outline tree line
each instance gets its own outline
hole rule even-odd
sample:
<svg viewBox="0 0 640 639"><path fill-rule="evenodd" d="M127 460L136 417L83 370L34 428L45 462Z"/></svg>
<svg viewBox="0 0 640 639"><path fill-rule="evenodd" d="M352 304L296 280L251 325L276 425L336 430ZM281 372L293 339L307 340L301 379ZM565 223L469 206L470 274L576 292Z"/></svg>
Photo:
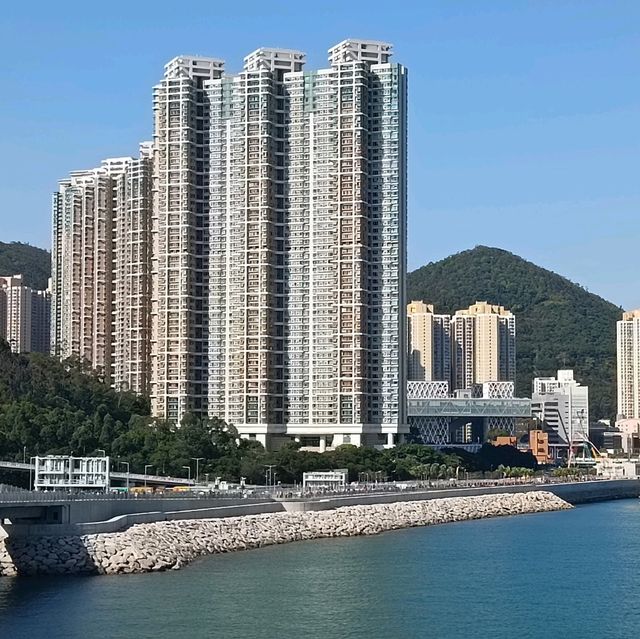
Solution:
<svg viewBox="0 0 640 639"><path fill-rule="evenodd" d="M351 482L363 479L407 480L412 479L442 479L454 476L456 472L494 470L499 466L535 468L535 458L513 448L485 445L477 455L455 449L440 451L414 443L383 450L345 445L323 453L300 450L299 445L293 442L276 451L268 451L256 440L240 439L234 427L219 419L199 419L191 415L185 416L180 425L150 417L149 400L129 392L118 392L108 386L96 373L80 362L71 359L63 362L42 354L19 355L12 353L6 342L0 341L0 459L20 461L36 455L55 454L93 455L104 454L111 456L115 470L120 462L127 462L131 471L187 477L186 465L195 474L194 458L202 458L198 465L200 477L237 481L243 476L248 483L265 483L265 466L274 466L275 480L284 483L300 482L305 471L347 468Z"/></svg>

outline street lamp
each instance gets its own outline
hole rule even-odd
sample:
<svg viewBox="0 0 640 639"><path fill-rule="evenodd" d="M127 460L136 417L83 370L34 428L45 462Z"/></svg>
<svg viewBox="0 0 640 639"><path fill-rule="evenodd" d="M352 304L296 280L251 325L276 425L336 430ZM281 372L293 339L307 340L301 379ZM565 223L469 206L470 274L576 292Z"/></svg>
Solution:
<svg viewBox="0 0 640 639"><path fill-rule="evenodd" d="M196 465L195 482L196 486L198 484L199 474L199 461L204 459L206 458L201 457L197 458L192 458L190 459L196 461Z"/></svg>
<svg viewBox="0 0 640 639"><path fill-rule="evenodd" d="M96 453L102 453L102 456L105 457L106 457L106 450L102 449L97 449Z"/></svg>
<svg viewBox="0 0 640 639"><path fill-rule="evenodd" d="M128 461L120 461L117 463L124 465L126 465L127 469L126 485L127 493L129 492L130 478L130 465Z"/></svg>
<svg viewBox="0 0 640 639"><path fill-rule="evenodd" d="M144 481L144 485L146 488L147 484L147 468L149 468L153 466L153 464L148 464L144 466L144 476L145 474Z"/></svg>
<svg viewBox="0 0 640 639"><path fill-rule="evenodd" d="M267 465L265 464L266 471L265 472L265 480L268 488L269 487L270 489L273 479L273 470L276 466L275 464L273 465Z"/></svg>
<svg viewBox="0 0 640 639"><path fill-rule="evenodd" d="M191 479L191 470L190 466L182 466L183 469L187 469L188 471L188 480L190 483Z"/></svg>

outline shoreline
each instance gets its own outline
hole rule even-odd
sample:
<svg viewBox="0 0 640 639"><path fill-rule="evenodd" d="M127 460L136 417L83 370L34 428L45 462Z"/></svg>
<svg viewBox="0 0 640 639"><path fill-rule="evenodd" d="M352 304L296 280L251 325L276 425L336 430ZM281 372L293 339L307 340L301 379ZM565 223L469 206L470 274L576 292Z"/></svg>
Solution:
<svg viewBox="0 0 640 639"><path fill-rule="evenodd" d="M190 519L137 524L121 532L59 537L9 538L0 543L0 576L55 574L128 574L180 569L198 557L313 539L373 535L392 530L503 516L572 509L571 505L551 492L538 490L519 493L503 493L367 505L344 506L332 510L272 513L213 519Z"/></svg>

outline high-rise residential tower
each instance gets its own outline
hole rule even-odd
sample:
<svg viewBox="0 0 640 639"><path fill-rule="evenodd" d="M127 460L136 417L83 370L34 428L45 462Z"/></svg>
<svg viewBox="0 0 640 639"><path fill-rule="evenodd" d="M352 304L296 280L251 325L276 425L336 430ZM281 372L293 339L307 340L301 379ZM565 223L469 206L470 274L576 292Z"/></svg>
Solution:
<svg viewBox="0 0 640 639"><path fill-rule="evenodd" d="M408 379L412 381L446 381L451 383L451 317L447 315L441 315L435 314L433 305L418 301L411 301L407 307Z"/></svg>
<svg viewBox="0 0 640 639"><path fill-rule="evenodd" d="M12 350L17 353L34 352L49 353L50 292L46 290L34 290L24 284L22 274L10 276L0 276L0 338L6 340L10 345Z"/></svg>
<svg viewBox="0 0 640 639"><path fill-rule="evenodd" d="M627 312L623 313L622 319L617 322L617 411L619 417L640 419L640 309Z"/></svg>
<svg viewBox="0 0 640 639"><path fill-rule="evenodd" d="M220 60L184 57L172 59L154 93L156 162L155 171L152 405L158 415L178 420L187 412L217 416L235 425L243 436L255 437L269 446L293 437L309 445L393 443L395 434L405 432L405 407L406 117L406 69L390 61L391 45L379 42L349 39L329 50L329 68L306 72L304 53L283 49L259 49L246 57L242 72L225 76Z"/></svg>
<svg viewBox="0 0 640 639"><path fill-rule="evenodd" d="M60 182L60 189L53 196L53 224L51 346L52 353L62 358L77 357L101 372L105 379L119 387L138 392L148 392L149 346L149 315L148 310L150 281L149 230L151 195L151 156L149 144L142 144L140 158L123 157L104 160L99 168L71 173L69 178Z"/></svg>
<svg viewBox="0 0 640 639"><path fill-rule="evenodd" d="M515 381L516 359L515 341L516 331L515 316L503 307L482 302L477 302L466 309L456 311L451 321L454 354L453 361L453 373L454 389L469 389L474 385L492 381Z"/></svg>
<svg viewBox="0 0 640 639"><path fill-rule="evenodd" d="M189 412L201 416L207 415L208 381L208 341L209 327L208 304L209 213L210 105L205 82L222 77L224 62L214 59L182 56L173 59L166 65L163 79L154 88L154 146L152 244L152 268L151 401L153 414L176 421Z"/></svg>

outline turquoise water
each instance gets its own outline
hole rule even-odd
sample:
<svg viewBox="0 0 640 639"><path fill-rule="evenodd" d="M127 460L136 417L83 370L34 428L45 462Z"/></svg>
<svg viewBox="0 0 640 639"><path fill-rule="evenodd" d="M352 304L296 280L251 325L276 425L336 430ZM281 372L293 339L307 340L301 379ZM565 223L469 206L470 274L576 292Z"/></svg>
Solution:
<svg viewBox="0 0 640 639"><path fill-rule="evenodd" d="M480 638L640 638L640 499L581 506L571 511L495 519L392 532L374 537L312 541L205 558L180 571L134 576L0 579L0 638L184 638L265 639Z"/></svg>

